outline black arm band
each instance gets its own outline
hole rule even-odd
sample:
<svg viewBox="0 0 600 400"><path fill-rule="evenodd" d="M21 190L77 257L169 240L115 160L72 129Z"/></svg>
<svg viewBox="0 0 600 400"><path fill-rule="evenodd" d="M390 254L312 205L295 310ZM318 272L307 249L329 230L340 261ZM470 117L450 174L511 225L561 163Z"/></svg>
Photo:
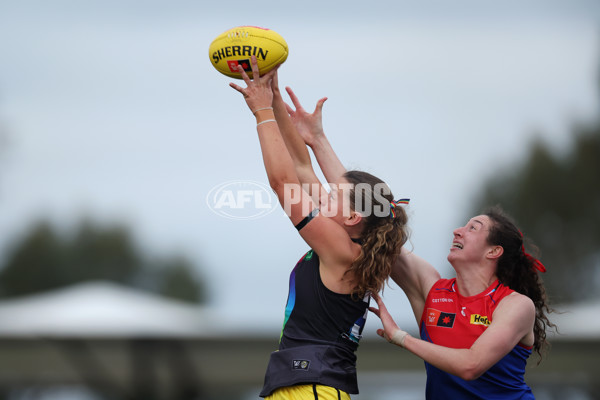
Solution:
<svg viewBox="0 0 600 400"><path fill-rule="evenodd" d="M299 231L307 224L316 216L318 215L320 209L316 208L315 209L314 208L308 216L307 216L295 226L298 231Z"/></svg>

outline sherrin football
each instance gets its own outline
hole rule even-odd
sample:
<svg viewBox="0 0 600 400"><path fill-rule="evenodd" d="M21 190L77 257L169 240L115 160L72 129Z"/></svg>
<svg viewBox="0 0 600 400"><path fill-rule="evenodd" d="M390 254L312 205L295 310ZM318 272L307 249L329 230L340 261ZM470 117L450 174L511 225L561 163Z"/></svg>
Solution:
<svg viewBox="0 0 600 400"><path fill-rule="evenodd" d="M270 29L252 26L241 26L227 30L215 38L209 46L209 56L212 64L216 70L227 76L238 79L243 79L236 66L241 65L251 79L252 73L250 62L252 55L256 56L260 74L263 75L286 60L288 55L288 45L281 35Z"/></svg>

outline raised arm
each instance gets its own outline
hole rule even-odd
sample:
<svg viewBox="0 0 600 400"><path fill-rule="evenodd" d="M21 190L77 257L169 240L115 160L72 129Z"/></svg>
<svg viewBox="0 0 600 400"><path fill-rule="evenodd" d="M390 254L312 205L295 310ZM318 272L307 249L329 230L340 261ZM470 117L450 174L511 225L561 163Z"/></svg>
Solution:
<svg viewBox="0 0 600 400"><path fill-rule="evenodd" d="M256 58L252 56L251 64L254 77L251 81L241 66L238 69L248 87L243 88L234 83L229 85L243 95L249 108L257 118L257 130L264 163L270 185L276 194L280 203L293 224L298 227L300 223L310 214L315 216L299 231L302 238L319 254L321 261L329 267L345 271L356 256L355 251L355 246L345 229L331 218L326 217L316 211L318 203L312 200L310 195L301 187L292 158L281 135L273 110L270 109L273 103L272 80L276 70L271 71L263 77L259 76Z"/></svg>
<svg viewBox="0 0 600 400"><path fill-rule="evenodd" d="M310 146L325 177L329 183L338 182L340 178L347 171L337 156L324 133L322 122L322 111L323 105L327 98L323 98L318 101L314 112L310 114L304 110L297 97L290 87L285 87L295 108L295 110L288 106L287 110L298 132L306 144Z"/></svg>
<svg viewBox="0 0 600 400"><path fill-rule="evenodd" d="M277 70L276 70L271 84L273 91L273 109L281 135L293 161L299 181L311 195L315 201L319 202L318 198L322 195L326 195L321 183L315 173L312 164L308 149L302 138L298 133L290 116L287 110L287 106L282 97L279 87Z"/></svg>
<svg viewBox="0 0 600 400"><path fill-rule="evenodd" d="M435 282L440 279L440 274L434 267L422 258L402 247L401 253L394 262L390 276L394 282L400 286L407 296L412 308L418 326L423 311L427 295Z"/></svg>
<svg viewBox="0 0 600 400"><path fill-rule="evenodd" d="M301 195L301 186L294 167L294 163L282 138L272 109L273 95L271 83L276 70L271 71L264 76L259 76L255 56L251 63L254 79L251 81L243 69L239 68L247 87L243 88L234 83L230 83L230 86L242 94L249 108L257 119L256 127L262 153L263 161L270 185L276 194L280 203L284 207L289 206L288 215L294 224L298 224L313 207L311 199ZM297 197L299 201L290 202L293 196ZM304 214L301 209L309 209Z"/></svg>

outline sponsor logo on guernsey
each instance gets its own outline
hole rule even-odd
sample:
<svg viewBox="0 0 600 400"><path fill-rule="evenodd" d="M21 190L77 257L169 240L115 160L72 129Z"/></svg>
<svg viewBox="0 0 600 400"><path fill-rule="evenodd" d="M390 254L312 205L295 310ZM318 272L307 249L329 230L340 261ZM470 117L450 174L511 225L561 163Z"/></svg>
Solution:
<svg viewBox="0 0 600 400"><path fill-rule="evenodd" d="M301 370L308 371L309 369L310 364L310 360L293 360L292 363L292 369L295 370Z"/></svg>
<svg viewBox="0 0 600 400"><path fill-rule="evenodd" d="M488 317L486 316L482 316L478 314L472 314L470 318L470 324L479 325L489 326L490 325L490 321Z"/></svg>
<svg viewBox="0 0 600 400"><path fill-rule="evenodd" d="M452 328L453 326L456 314L452 313L443 312L439 310L428 308L427 311L426 321L426 325L431 326L443 327Z"/></svg>
<svg viewBox="0 0 600 400"><path fill-rule="evenodd" d="M454 299L450 298L438 298L430 300L434 303L453 303L454 301Z"/></svg>

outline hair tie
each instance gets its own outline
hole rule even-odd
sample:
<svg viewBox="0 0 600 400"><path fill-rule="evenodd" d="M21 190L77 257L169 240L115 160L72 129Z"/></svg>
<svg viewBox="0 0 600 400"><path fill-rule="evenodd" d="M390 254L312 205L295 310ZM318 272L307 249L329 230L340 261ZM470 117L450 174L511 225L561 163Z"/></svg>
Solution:
<svg viewBox="0 0 600 400"><path fill-rule="evenodd" d="M396 201L392 200L390 203L390 217L395 219L396 215L395 209L402 204L409 204L410 199L404 198L403 199L395 200Z"/></svg>
<svg viewBox="0 0 600 400"><path fill-rule="evenodd" d="M523 245L522 243L521 250L527 259L531 262L532 262L534 268L540 272L544 273L546 272L546 268L541 261L540 261L528 253L527 253L525 249L524 244ZM519 231L520 234L523 239L523 235L521 231Z"/></svg>

